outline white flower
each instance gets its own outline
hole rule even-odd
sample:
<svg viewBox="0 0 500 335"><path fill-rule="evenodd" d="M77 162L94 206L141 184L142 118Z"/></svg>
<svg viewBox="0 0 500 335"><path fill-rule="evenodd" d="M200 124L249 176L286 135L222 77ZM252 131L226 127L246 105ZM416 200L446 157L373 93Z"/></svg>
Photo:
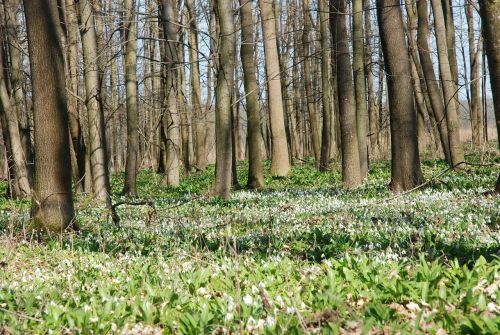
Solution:
<svg viewBox="0 0 500 335"><path fill-rule="evenodd" d="M243 298L243 302L247 305L252 305L253 303L253 298L248 294L246 294Z"/></svg>
<svg viewBox="0 0 500 335"><path fill-rule="evenodd" d="M266 323L269 327L273 327L276 323L275 317L274 319L272 316L268 315L266 319Z"/></svg>
<svg viewBox="0 0 500 335"><path fill-rule="evenodd" d="M88 320L92 323L97 323L99 320L100 319L96 316L92 317Z"/></svg>
<svg viewBox="0 0 500 335"><path fill-rule="evenodd" d="M234 302L232 297L229 297L228 301L227 310L229 312L233 311L235 306Z"/></svg>
<svg viewBox="0 0 500 335"><path fill-rule="evenodd" d="M234 317L233 313L229 312L225 315L225 322L228 322L232 321Z"/></svg>

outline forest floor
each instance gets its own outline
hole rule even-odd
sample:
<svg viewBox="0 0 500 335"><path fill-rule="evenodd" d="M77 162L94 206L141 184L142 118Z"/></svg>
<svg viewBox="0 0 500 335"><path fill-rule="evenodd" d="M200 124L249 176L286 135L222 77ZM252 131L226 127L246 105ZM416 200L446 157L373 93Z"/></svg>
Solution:
<svg viewBox="0 0 500 335"><path fill-rule="evenodd" d="M207 196L213 176L213 169L186 177L177 191L160 187L160 176L145 170L139 174L139 194L151 205L122 205L117 208L122 228L114 227L106 210L82 195L77 197L76 208L80 231L39 241L23 230L29 218L29 203L3 199L0 203L0 334L156 334L307 333L342 334L500 334L500 197L484 194L492 189L498 175L499 154L492 154L485 160L497 166L467 166L459 172L447 172L446 163L436 160L423 160L422 169L428 183L416 191L394 197L389 190L390 164L385 161L372 163L368 182L363 187L348 191L342 190L340 172L318 173L310 162L295 166L291 177L284 179L266 178L266 188L261 191L235 190L229 202ZM123 175L112 179L115 203L132 200L119 197ZM246 165L239 166L240 183L244 186ZM467 162L481 162L481 157L468 155Z"/></svg>

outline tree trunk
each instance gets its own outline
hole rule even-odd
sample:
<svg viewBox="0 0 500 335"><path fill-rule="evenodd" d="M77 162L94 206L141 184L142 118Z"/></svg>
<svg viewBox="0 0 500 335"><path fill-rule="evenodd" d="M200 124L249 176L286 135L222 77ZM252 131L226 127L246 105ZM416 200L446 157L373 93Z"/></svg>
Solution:
<svg viewBox="0 0 500 335"><path fill-rule="evenodd" d="M307 109L310 123L311 133L310 133L315 160L315 164L318 169L320 167L321 145L321 137L318 116L316 113L316 106L313 85L313 81L311 68L312 59L311 52L310 33L312 24L311 21L309 5L309 0L302 0L302 6L304 18L304 25L302 35L302 48L303 78L305 85L305 90L307 105Z"/></svg>
<svg viewBox="0 0 500 335"><path fill-rule="evenodd" d="M124 57L125 75L126 103L127 117L127 149L125 167L125 176L123 194L137 196L137 190L136 185L139 155L139 119L137 89L137 28L135 4L135 0L124 0L124 20L123 24L124 28L124 32L123 36L125 53Z"/></svg>
<svg viewBox="0 0 500 335"><path fill-rule="evenodd" d="M446 159L451 166L452 163L450 154L448 129L446 121L445 110L440 91L436 78L432 61L428 42L429 36L429 30L428 13L427 0L419 0L417 4L418 21L417 40L419 54L426 85L429 95L430 102L435 119L438 127L442 148Z"/></svg>
<svg viewBox="0 0 500 335"><path fill-rule="evenodd" d="M364 0L365 16L364 18L365 22L365 58L364 62L366 79L366 83L368 107L369 129L368 136L370 144L370 153L373 154L376 145L377 133L376 99L374 89L374 78L372 61L372 34L371 21L370 0Z"/></svg>
<svg viewBox="0 0 500 335"><path fill-rule="evenodd" d="M194 129L196 142L195 147L195 161L196 169L201 170L205 170L207 166L206 141L206 116L201 106L200 72L199 68L198 49L198 20L195 5L195 0L186 0L186 4L189 14L189 54L190 68L191 100L193 111L193 116L195 121L195 125Z"/></svg>
<svg viewBox="0 0 500 335"><path fill-rule="evenodd" d="M234 61L236 41L235 35L233 30L234 26L232 0L218 0L217 5L217 10L220 28L219 37L220 41L219 56L219 67L217 76L216 95L216 165L214 191L214 195L221 197L229 200L232 180L232 141L231 118L231 92L233 91L234 79Z"/></svg>
<svg viewBox="0 0 500 335"><path fill-rule="evenodd" d="M255 72L256 68L254 55L255 51L254 28L253 7L252 2L245 0L239 0L240 4L241 26L241 61L243 70L246 99L247 121L247 132L248 152L249 168L247 186L252 189L260 188L264 186L261 146L262 140L260 130L261 126L260 121L259 89Z"/></svg>
<svg viewBox="0 0 500 335"><path fill-rule="evenodd" d="M499 147L500 149L500 19L500 2L496 0L479 0L482 23L482 30L484 38L484 47L488 60L488 66L490 74L490 81L493 98L493 104L495 116L498 142ZM495 189L498 195L500 192L500 174Z"/></svg>
<svg viewBox="0 0 500 335"><path fill-rule="evenodd" d="M18 116L16 112L15 97L10 97L8 90L7 66L3 51L0 47L0 103L2 106L2 110L5 115L5 127L7 131L10 145L10 153L12 157L13 167L14 168L13 175L15 178L12 182L16 183L16 187L14 189L19 190L19 192L11 192L14 197L19 198L29 197L31 194L31 189L30 185L26 158L19 129ZM0 37L0 45L3 45L3 33Z"/></svg>
<svg viewBox="0 0 500 335"><path fill-rule="evenodd" d="M20 136L26 162L27 175L30 183L32 183L33 171L33 151L30 133L29 111L25 103L25 96L22 85L23 84L22 57L22 50L19 46L20 40L18 35L20 30L20 22L16 14L20 4L20 0L5 0L6 29L11 73L10 78L13 101L18 120Z"/></svg>
<svg viewBox="0 0 500 335"><path fill-rule="evenodd" d="M338 87L337 91L339 104L341 135L342 167L343 184L345 188L351 188L359 186L361 182L360 159L356 126L356 117L354 93L352 74L352 67L350 62L349 45L346 21L347 4L347 0L332 0L331 3L334 18L331 22L332 27L331 31L333 35L333 43L336 47L335 54L336 68Z"/></svg>
<svg viewBox="0 0 500 335"><path fill-rule="evenodd" d="M319 0L319 12L321 43L321 66L322 74L321 79L322 101L322 110L323 118L322 131L321 146L320 171L325 172L328 170L330 155L332 125L331 120L331 102L330 63L330 42L329 19L329 9L326 0Z"/></svg>
<svg viewBox="0 0 500 335"><path fill-rule="evenodd" d="M441 77L446 117L448 132L448 136L451 161L451 165L454 169L458 163L463 162L464 158L460 140L460 133L458 116L455 97L456 93L455 87L456 87L449 60L445 22L441 5L441 0L431 0L434 14L434 23L436 34L436 39Z"/></svg>
<svg viewBox="0 0 500 335"><path fill-rule="evenodd" d="M179 186L180 144L181 144L179 122L180 117L177 102L178 81L176 68L179 64L177 51L178 43L176 31L176 22L175 0L162 0L162 10L161 8L164 37L166 41L164 62L166 67L165 84L166 110L162 118L163 133L162 135L166 152L165 167L165 172L162 180L162 184L168 186L175 187Z"/></svg>
<svg viewBox="0 0 500 335"><path fill-rule="evenodd" d="M368 128L368 113L366 103L366 92L364 67L363 16L363 0L353 0L353 58L354 82L356 106L356 124L360 162L360 171L361 179L366 179L368 174L368 146L367 142Z"/></svg>
<svg viewBox="0 0 500 335"><path fill-rule="evenodd" d="M483 134L481 109L480 82L480 61L479 63L481 51L479 47L476 49L475 31L474 22L474 9L471 0L464 0L467 2L465 8L468 25L469 58L470 64L470 108L472 135L472 141L474 145L479 146L483 143Z"/></svg>
<svg viewBox="0 0 500 335"><path fill-rule="evenodd" d="M34 113L35 161L34 187L32 198L31 219L35 229L44 229L50 231L61 232L73 223L74 217L74 211L71 187L71 172L68 127L68 114L64 73L64 60L59 37L54 35L60 33L59 20L57 8L57 1L34 1L24 0L24 6L30 57Z"/></svg>
<svg viewBox="0 0 500 335"><path fill-rule="evenodd" d="M272 176L285 177L290 173L290 165L285 127L281 85L279 60L276 42L276 27L273 7L273 3L269 0L258 0L261 14L261 21L263 34L266 70L266 75L268 90L267 95L271 129L272 146L271 165L270 173Z"/></svg>
<svg viewBox="0 0 500 335"><path fill-rule="evenodd" d="M109 178L107 165L106 148L104 130L104 119L102 106L100 104L100 91L97 48L93 13L91 3L87 0L79 0L80 22L80 29L82 41L84 61L84 74L86 98L86 104L88 116L89 140L90 158L93 190L94 196L99 200L109 205L111 204Z"/></svg>
<svg viewBox="0 0 500 335"><path fill-rule="evenodd" d="M75 188L77 192L84 192L85 160L86 150L79 117L78 100L78 83L79 77L78 54L78 25L76 4L75 0L66 0L66 19L65 21L67 33L67 57L68 87L69 91L68 98L69 125L71 140L75 158L72 168L73 178L75 182Z"/></svg>
<svg viewBox="0 0 500 335"><path fill-rule="evenodd" d="M412 80L408 75L411 71L410 62L403 27L402 13L399 4L399 0L377 0L377 13L387 81L388 87L388 99L390 114L391 144L391 189L395 192L402 192L413 188L422 183L417 136L416 121L416 114L414 108Z"/></svg>

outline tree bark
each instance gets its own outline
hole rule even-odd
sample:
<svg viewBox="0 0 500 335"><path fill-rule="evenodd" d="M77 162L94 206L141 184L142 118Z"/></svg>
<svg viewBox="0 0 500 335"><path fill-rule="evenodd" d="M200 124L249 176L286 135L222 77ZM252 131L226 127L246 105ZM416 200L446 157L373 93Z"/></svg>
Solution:
<svg viewBox="0 0 500 335"><path fill-rule="evenodd" d="M391 189L395 192L402 192L414 188L422 182L417 136L416 121L416 114L414 108L412 80L408 75L411 71L410 62L403 27L402 13L399 4L399 0L377 0L377 13L388 88L388 98L390 114L391 144Z"/></svg>
<svg viewBox="0 0 500 335"><path fill-rule="evenodd" d="M366 93L364 65L364 42L363 19L363 0L353 0L353 58L354 82L356 106L356 124L360 162L360 171L361 179L366 179L368 174L368 146L367 142L368 130L368 113L366 103Z"/></svg>
<svg viewBox="0 0 500 335"><path fill-rule="evenodd" d="M84 192L85 163L86 149L79 119L78 98L78 83L79 77L78 54L78 25L76 4L75 0L66 0L66 15L65 22L67 34L67 59L66 64L68 75L68 87L69 91L68 98L69 126L72 145L75 157L72 167L72 171L76 192Z"/></svg>
<svg viewBox="0 0 500 335"><path fill-rule="evenodd" d="M260 131L261 126L260 121L259 87L257 83L255 71L256 67L255 60L255 51L254 28L253 7L252 2L245 0L239 0L240 5L241 25L241 47L240 52L244 78L244 83L246 98L248 155L249 165L247 186L252 189L257 189L264 186L261 145L262 139Z"/></svg>
<svg viewBox="0 0 500 335"><path fill-rule="evenodd" d="M316 168L320 168L321 144L321 137L318 116L316 113L316 105L313 87L313 79L311 69L312 58L311 53L310 31L312 26L309 5L309 0L302 0L302 6L304 18L304 23L302 35L302 49L303 77L305 85L305 89L307 108L310 124L311 131L310 136L312 141L312 145Z"/></svg>
<svg viewBox="0 0 500 335"><path fill-rule="evenodd" d="M488 65L490 76L490 83L492 91L494 111L495 115L498 143L500 149L500 19L500 2L496 0L480 0L479 3L482 22L482 29L484 40L484 46L488 61ZM500 194L500 174L495 186L496 194Z"/></svg>
<svg viewBox="0 0 500 335"><path fill-rule="evenodd" d="M287 176L290 172L290 164L286 136L282 95L280 70L277 46L276 41L276 27L272 0L258 0L261 14L261 21L263 34L266 70L266 75L268 91L267 95L271 129L272 148L270 173L272 176L283 177Z"/></svg>
<svg viewBox="0 0 500 335"><path fill-rule="evenodd" d="M434 23L436 34L436 41L437 45L440 71L441 75L445 109L448 132L448 136L451 161L451 165L454 169L459 163L463 162L464 158L460 140L460 133L458 116L456 104L456 86L449 59L445 22L441 5L441 0L431 0L434 16Z"/></svg>
<svg viewBox="0 0 500 335"><path fill-rule="evenodd" d="M430 103L436 123L438 127L442 149L446 159L451 166L452 163L450 154L448 128L446 122L445 109L440 90L438 86L430 53L429 43L428 45L429 33L428 10L427 0L421 0L417 2L418 23L417 36L417 42L419 54L426 85L429 95Z"/></svg>
<svg viewBox="0 0 500 335"><path fill-rule="evenodd" d="M219 37L220 42L219 55L219 66L217 75L216 96L216 165L214 191L214 195L229 200L232 180L232 154L231 105L231 92L233 91L234 79L234 61L236 41L235 35L233 31L234 25L232 0L217 0L217 12L220 26Z"/></svg>
<svg viewBox="0 0 500 335"><path fill-rule="evenodd" d="M369 130L368 135L370 146L370 153L373 154L376 144L377 132L376 99L374 89L374 81L372 53L372 33L370 4L370 0L364 0L365 16L364 18L365 22L365 58L364 63L366 79L366 83L368 107Z"/></svg>
<svg viewBox="0 0 500 335"><path fill-rule="evenodd" d="M137 88L137 26L135 4L135 0L124 0L124 20L123 24L124 28L124 44L125 53L124 57L125 77L126 100L127 120L127 147L125 167L125 176L123 194L137 196L137 188L136 184L137 176L139 153L139 118Z"/></svg>
<svg viewBox="0 0 500 335"><path fill-rule="evenodd" d="M166 67L165 86L166 110L162 118L163 133L162 135L166 152L165 167L165 172L161 183L166 186L177 187L180 182L179 172L180 158L180 143L181 145L179 122L180 117L177 102L177 93L179 84L177 80L177 66L179 66L177 48L178 41L175 26L176 22L175 5L175 0L163 0L163 5L161 11L164 37L166 41L164 62Z"/></svg>
<svg viewBox="0 0 500 335"><path fill-rule="evenodd" d="M321 146L320 171L326 172L328 169L331 147L331 134L332 130L331 115L331 102L330 61L330 42L329 19L329 9L326 0L319 0L319 13L321 41L321 67L322 71L321 75L322 105L322 112L323 116L322 131Z"/></svg>
<svg viewBox="0 0 500 335"><path fill-rule="evenodd" d="M79 0L80 30L82 40L83 50L84 75L86 98L86 104L88 117L89 139L90 159L93 194L98 200L111 205L109 177L107 164L106 149L104 130L104 120L103 109L101 105L97 49L94 20L91 3L87 0Z"/></svg>
<svg viewBox="0 0 500 335"><path fill-rule="evenodd" d="M483 139L482 116L481 112L480 77L480 56L481 52L480 47L476 48L474 20L474 9L471 0L465 0L466 2L465 10L468 24L469 59L470 63L470 108L472 135L472 141L474 145L478 146L482 145Z"/></svg>
<svg viewBox="0 0 500 335"><path fill-rule="evenodd" d="M333 35L333 43L336 47L335 54L336 68L338 87L337 91L339 104L342 160L342 169L343 183L345 188L351 188L359 186L361 182L360 159L356 126L356 117L354 91L352 75L352 67L350 62L349 45L346 22L347 0L332 0L331 3L334 18L331 23L332 26L331 31Z"/></svg>
<svg viewBox="0 0 500 335"><path fill-rule="evenodd" d="M195 147L195 165L198 170L205 170L207 166L206 141L206 116L201 106L200 72L199 68L198 33L198 20L195 5L195 0L186 0L186 4L189 14L189 52L190 70L191 100L195 125L194 129L196 142Z"/></svg>
<svg viewBox="0 0 500 335"><path fill-rule="evenodd" d="M71 187L71 173L68 128L68 112L66 98L64 72L64 59L58 34L60 34L59 19L57 8L57 1L33 1L25 0L24 4L30 59L33 95L35 151L36 151L35 162L34 187L32 197L31 218L34 228L57 232L61 232L73 223L74 217L74 211Z"/></svg>
<svg viewBox="0 0 500 335"><path fill-rule="evenodd" d="M7 130L10 146L10 153L12 157L13 166L14 170L12 174L15 179L11 181L16 184L11 192L14 198L23 198L31 196L31 189L29 179L26 155L22 143L19 126L17 110L15 101L15 97L10 97L8 90L7 66L4 51L0 47L0 103L2 106L2 111L5 115L5 129ZM4 35L0 36L0 45L3 45ZM18 190L18 192L12 192L14 190Z"/></svg>

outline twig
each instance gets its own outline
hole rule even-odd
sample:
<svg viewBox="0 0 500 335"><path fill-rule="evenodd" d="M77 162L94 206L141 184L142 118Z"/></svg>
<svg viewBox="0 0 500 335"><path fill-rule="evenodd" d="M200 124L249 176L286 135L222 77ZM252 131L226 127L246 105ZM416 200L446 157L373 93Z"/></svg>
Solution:
<svg viewBox="0 0 500 335"><path fill-rule="evenodd" d="M0 307L0 310L6 313L8 313L16 316L19 318L26 319L38 322L43 322L43 320L41 319L36 318L29 316L28 315L16 312Z"/></svg>

